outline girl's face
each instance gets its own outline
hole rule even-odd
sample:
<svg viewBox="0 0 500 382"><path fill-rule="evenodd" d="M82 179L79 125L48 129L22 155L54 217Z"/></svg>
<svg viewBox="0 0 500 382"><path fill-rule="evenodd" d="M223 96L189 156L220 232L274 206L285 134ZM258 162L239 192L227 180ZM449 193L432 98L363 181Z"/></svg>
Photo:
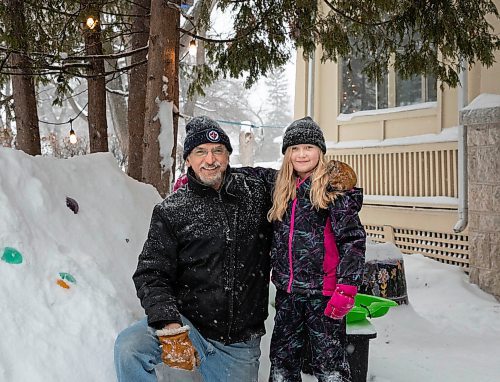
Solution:
<svg viewBox="0 0 500 382"><path fill-rule="evenodd" d="M321 151L317 146L309 144L300 144L298 145L291 146L291 154L290 158L295 171L301 179L303 179L310 175L315 169L319 162Z"/></svg>

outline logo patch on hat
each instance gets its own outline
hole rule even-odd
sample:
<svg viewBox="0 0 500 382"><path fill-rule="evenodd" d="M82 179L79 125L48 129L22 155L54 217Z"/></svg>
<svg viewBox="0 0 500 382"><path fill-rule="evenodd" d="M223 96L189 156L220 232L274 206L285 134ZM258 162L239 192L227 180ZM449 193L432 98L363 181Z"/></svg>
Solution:
<svg viewBox="0 0 500 382"><path fill-rule="evenodd" d="M209 141L214 142L218 142L220 139L219 133L215 130L211 130L207 132L207 137Z"/></svg>

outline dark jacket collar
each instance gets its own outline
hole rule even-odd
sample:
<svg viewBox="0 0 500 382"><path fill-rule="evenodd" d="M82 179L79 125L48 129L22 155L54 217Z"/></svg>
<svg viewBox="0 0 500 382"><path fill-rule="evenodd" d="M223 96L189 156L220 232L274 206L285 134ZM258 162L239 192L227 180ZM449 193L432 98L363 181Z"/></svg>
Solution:
<svg viewBox="0 0 500 382"><path fill-rule="evenodd" d="M230 180L232 171L229 165L228 165L224 174L221 188L218 191L211 187L201 183L196 177L194 171L189 167L187 173L188 180L188 184L190 189L197 194L201 196L207 196L211 195L214 196L222 193L226 194L230 196L234 196L234 191L229 190L231 184Z"/></svg>

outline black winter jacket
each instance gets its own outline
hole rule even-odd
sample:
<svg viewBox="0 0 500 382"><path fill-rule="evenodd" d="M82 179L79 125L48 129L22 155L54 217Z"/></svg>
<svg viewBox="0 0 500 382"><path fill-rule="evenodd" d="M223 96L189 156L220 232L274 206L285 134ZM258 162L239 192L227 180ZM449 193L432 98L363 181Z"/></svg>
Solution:
<svg viewBox="0 0 500 382"><path fill-rule="evenodd" d="M271 204L271 192L267 183L255 177L233 173L228 166L222 188L217 191L198 182L192 173L188 173L188 184L171 194L162 202L155 206L147 239L139 257L138 266L133 278L139 298L148 318L148 325L158 328L169 322L181 322L180 313L190 320L203 336L226 344L241 342L265 333L264 322L267 316L268 288L270 275L269 256L272 232L272 225L265 219Z"/></svg>

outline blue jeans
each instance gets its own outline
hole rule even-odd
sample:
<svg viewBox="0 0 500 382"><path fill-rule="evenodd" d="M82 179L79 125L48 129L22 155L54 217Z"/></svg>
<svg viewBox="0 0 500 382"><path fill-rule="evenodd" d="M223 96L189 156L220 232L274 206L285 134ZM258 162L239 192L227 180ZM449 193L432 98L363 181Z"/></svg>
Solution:
<svg viewBox="0 0 500 382"><path fill-rule="evenodd" d="M183 323L190 326L189 336L200 357L201 362L198 371L205 382L258 382L259 357L261 353L260 348L260 337L248 341L226 345L216 341L204 338L188 320L182 317ZM154 330L147 325L147 319L145 318L122 331L118 336L115 342L114 353L115 369L117 374L118 382L157 382L157 377L155 371L155 366L161 363L161 351L160 344ZM170 369L178 375L177 380L182 380L182 375L189 372Z"/></svg>

